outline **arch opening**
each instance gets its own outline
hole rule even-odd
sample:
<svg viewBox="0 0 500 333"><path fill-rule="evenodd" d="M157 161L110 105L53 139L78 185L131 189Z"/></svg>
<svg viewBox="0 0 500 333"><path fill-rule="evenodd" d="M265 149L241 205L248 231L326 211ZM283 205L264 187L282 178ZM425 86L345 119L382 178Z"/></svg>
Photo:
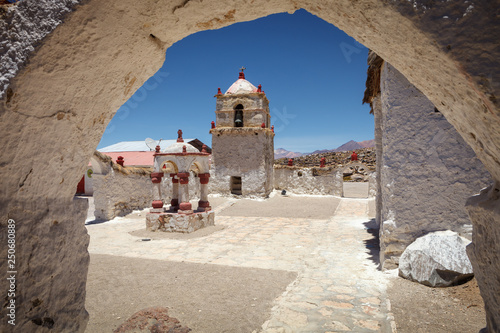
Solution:
<svg viewBox="0 0 500 333"><path fill-rule="evenodd" d="M131 26L142 27L125 31L119 25L103 29L103 22L110 22L109 18L119 19L114 9L132 5L124 2L105 8L98 14L92 10L97 7L97 1L89 1L80 7L34 55L29 68L13 82L6 104L1 106L2 126L9 137L4 139L4 147L10 147L9 142L25 142L25 154L15 154L13 149L5 152L6 159L1 166L13 174L2 178L3 197L2 216L14 216L23 222L26 239L33 233L39 235L39 246L20 249L25 257L40 263L46 263L45 272L57 271L62 262L42 250L48 241L53 244L71 235L74 241L66 238L67 247L58 252L68 265L78 261L83 263L78 273L60 273L60 281L71 281L82 290L86 279L74 280L74 276L85 276L87 262L85 232L81 226L69 232L53 229L49 235L41 228L56 220L71 221L61 210L77 212L80 205L76 203L68 209L68 203L73 196L75 184L81 176L107 122L120 104L149 76L157 69L167 46L196 30L210 29L236 21L241 21L279 11L292 11L296 9L291 3L282 3L278 9L264 4L256 11L244 10L249 6L223 18L208 9L199 20L198 25L189 24L194 18L190 11L214 5L211 1L195 3L173 9L170 4L157 4L157 11L181 16L159 20L152 15L153 24L143 22L143 18L134 17L136 12L151 10L146 3L135 4L136 11L119 11ZM498 109L491 100L484 98L484 89L474 82L478 73L485 73L490 63L478 61L471 64L440 50L442 39L438 38L436 44L430 36L444 30L432 22L423 28L409 16L402 16L397 6L380 2L352 3L345 0L316 8L304 3L305 8L329 22L337 24L385 58L403 73L437 105L443 105L442 112L475 150L496 179L500 179L498 164L500 153ZM81 297L67 302L44 302L45 311L58 314L57 304L77 304L54 322L73 322L72 330L77 331L85 325L86 317ZM64 57L65 51L56 46L73 37L83 41L74 45L74 57ZM20 207L22 202L33 202L33 211L48 212L26 216L11 207ZM75 170L59 168L63 142ZM33 163L23 163L26 155L36 155L42 147L43 153L38 161L43 167L33 169ZM467 50L484 50L479 43L465 39L464 58L470 55ZM38 275L39 286L47 286L46 290L56 289L48 277ZM486 253L499 253L484 245L476 242L477 260L481 259L480 248ZM95 26L90 25L78 30L80 19L93 16ZM498 314L491 309L488 320L491 327L498 327ZM32 288L27 285L18 289L27 297L32 294ZM99 63L95 61L96 54L115 61ZM142 29L155 36L154 40L139 37L143 33ZM109 45L121 45L122 50L127 44L127 52L118 52ZM28 280L34 276L27 269L20 270ZM488 274L481 273L483 281L496 274L494 270ZM143 60L144 50L148 50L151 62ZM498 296L489 296L487 304L493 304ZM168 29L169 22L176 22L176 29ZM92 50L94 56L88 57L86 50ZM493 225L492 219L484 222L489 226ZM90 129L89 133L82 133L80 129ZM57 64L47 59L60 59ZM39 131L40 126L44 128L48 134ZM100 38L85 38L95 34ZM41 82L55 82L49 86ZM458 22L457 26L463 27L465 23ZM20 323L20 327L33 324Z"/></svg>

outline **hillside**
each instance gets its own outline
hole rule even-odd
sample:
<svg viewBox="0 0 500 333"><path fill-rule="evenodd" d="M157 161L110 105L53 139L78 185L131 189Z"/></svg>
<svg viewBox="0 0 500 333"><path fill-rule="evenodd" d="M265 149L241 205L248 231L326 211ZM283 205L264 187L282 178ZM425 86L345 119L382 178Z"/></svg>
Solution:
<svg viewBox="0 0 500 333"><path fill-rule="evenodd" d="M324 153L304 155L299 157L293 158L293 166L314 167L318 167L323 156L326 160L326 166L333 166L344 165L349 162L352 151L336 152L329 151ZM358 154L358 161L365 163L370 167L375 168L376 162L376 154L374 148L361 148L353 150ZM289 158L285 158L275 159L274 164L277 165L287 165Z"/></svg>
<svg viewBox="0 0 500 333"><path fill-rule="evenodd" d="M282 148L279 148L274 150L274 157L275 159L284 158L291 158L298 157L304 155L303 153L296 152L292 152Z"/></svg>

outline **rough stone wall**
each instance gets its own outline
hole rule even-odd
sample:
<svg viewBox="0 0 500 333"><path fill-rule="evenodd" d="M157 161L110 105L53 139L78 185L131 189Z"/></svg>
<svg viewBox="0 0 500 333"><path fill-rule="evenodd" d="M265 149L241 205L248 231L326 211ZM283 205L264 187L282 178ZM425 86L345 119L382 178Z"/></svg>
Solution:
<svg viewBox="0 0 500 333"><path fill-rule="evenodd" d="M111 169L111 172L105 175L96 175L94 178L94 190L95 218L101 220L110 220L117 216L123 216L133 211L145 208L151 205L153 198L153 190L154 188L149 175L140 175L134 174L124 175Z"/></svg>
<svg viewBox="0 0 500 333"><path fill-rule="evenodd" d="M481 295L485 301L486 319L488 328L488 332L500 332L500 300L498 296L500 295L500 278L499 280L500 264L499 258L500 252L500 184L497 183L481 191L481 194L471 197L467 202L467 209L470 216L474 222L474 226L472 234L472 243L467 246L467 253L473 266L475 278L479 281L487 283L481 286Z"/></svg>
<svg viewBox="0 0 500 333"><path fill-rule="evenodd" d="M285 190L288 192L296 194L325 195L329 195L342 196L343 187L342 178L339 183L336 178L339 170L331 167L319 168L310 168L282 166L275 166L274 171L274 188L278 190Z"/></svg>
<svg viewBox="0 0 500 333"><path fill-rule="evenodd" d="M374 133L375 143L375 148L377 156L377 161L375 174L376 180L376 194L375 198L376 212L376 223L379 227L381 225L382 209L382 177L381 179L382 164L380 161L383 155L383 143L382 145L383 136L382 134L384 129L382 119L382 107L380 95L374 99L372 103L372 107L374 116L374 121L375 129Z"/></svg>
<svg viewBox="0 0 500 333"><path fill-rule="evenodd" d="M467 198L492 182L490 176L479 160L441 113L435 111L434 105L400 73L389 64L385 62L381 76L381 112L377 109L377 118L382 124L382 154L377 154L377 163L381 169L380 177L382 209L380 219L381 260L384 268L393 268L397 265L399 257L407 246L417 238L432 231L451 230L471 239L472 226L464 207Z"/></svg>
<svg viewBox="0 0 500 333"><path fill-rule="evenodd" d="M244 107L243 112L243 119L244 127L261 127L261 123L265 123L267 128L269 127L268 120L267 120L269 112L269 102L266 97L259 93L250 93L248 94L228 95L217 96L216 111L216 119L217 127L234 127L234 109L239 103Z"/></svg>
<svg viewBox="0 0 500 333"><path fill-rule="evenodd" d="M77 243L86 238L83 226L84 214L67 208L73 200L74 190L108 123L117 110L140 86L160 68L165 58L165 50L175 42L197 31L212 29L281 12L293 12L301 7L335 25L391 63L433 102L472 148L495 179L500 181L500 51L497 44L500 39L499 0L477 2L429 1L342 0L323 2L312 0L227 0L222 7L217 0L192 1L176 0L171 1L87 0L72 8L76 10L64 16L64 21L46 37L40 32L48 26L41 24L24 24L46 18L52 30L61 19L51 19L50 13L68 12L60 6L77 2L58 0L24 0L16 7L24 21L10 21L1 16L0 32L18 36L1 38L10 41L23 35L28 44L7 43L0 48L0 56L21 59L26 55L28 61L14 61L15 66L2 67L2 100L0 104L0 143L2 147L0 158L0 224L3 232L7 219L14 217L23 223L18 235L24 245L18 249L19 273L17 327L24 331L51 331L33 324L31 305L37 298L44 301L40 310L54 320L52 331L84 332L86 323L83 298L88 258L84 243ZM500 293L492 287L499 272L500 253L494 249L478 251L474 257L476 274L485 301L490 329L499 331L500 317L497 306ZM484 226L485 232L474 235L477 245L500 243L497 230L500 220L492 205L498 203L490 197L480 204L481 215L472 215L475 225ZM0 259L1 271L6 271L6 259ZM1 321L0 329L8 332L7 322ZM5 290L6 280L1 278L0 289ZM50 221L59 221L58 228L51 227ZM44 266L35 273L29 268ZM0 245L4 254L6 242ZM487 265L496 268L492 274Z"/></svg>
<svg viewBox="0 0 500 333"><path fill-rule="evenodd" d="M219 193L225 195L230 195L230 180L232 176L241 177L242 181L242 196L257 196L264 197L269 195L273 188L273 173L274 149L273 140L274 134L270 129L252 128L246 128L232 128L212 129L212 170L209 185L210 193Z"/></svg>

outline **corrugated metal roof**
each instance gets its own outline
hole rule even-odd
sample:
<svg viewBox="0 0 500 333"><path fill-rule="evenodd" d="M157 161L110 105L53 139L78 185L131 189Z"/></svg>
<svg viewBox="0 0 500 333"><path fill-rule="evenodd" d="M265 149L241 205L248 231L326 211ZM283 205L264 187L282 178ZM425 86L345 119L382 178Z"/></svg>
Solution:
<svg viewBox="0 0 500 333"><path fill-rule="evenodd" d="M149 147L146 145L145 141L123 141L97 150L102 153L113 152L142 152L146 151L147 152L151 151ZM174 140L162 140L160 144L161 151L163 150L175 143L176 143L176 139ZM185 142L190 142L196 139L184 139ZM154 140L157 142L160 140Z"/></svg>
<svg viewBox="0 0 500 333"><path fill-rule="evenodd" d="M116 162L118 156L122 156L124 159L124 166L139 166L152 167L154 163L154 151L124 151L120 152L101 152L104 154L112 158L113 162Z"/></svg>

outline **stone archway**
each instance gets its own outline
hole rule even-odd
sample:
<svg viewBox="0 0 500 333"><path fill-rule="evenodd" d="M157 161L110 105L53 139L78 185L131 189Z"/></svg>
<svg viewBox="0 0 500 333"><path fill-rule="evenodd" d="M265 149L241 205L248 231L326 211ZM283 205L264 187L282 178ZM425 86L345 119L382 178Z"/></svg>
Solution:
<svg viewBox="0 0 500 333"><path fill-rule="evenodd" d="M489 327L498 331L500 320L498 312L500 282L491 280L500 270L500 227L493 222L499 219L498 189L500 178L500 103L496 97L500 95L500 78L498 41L499 21L494 14L499 6L498 0L476 5L470 11L465 4L446 2L427 7L418 2L389 3L381 0L350 1L346 0L317 2L310 0L271 1L257 0L251 3L241 0L230 0L222 5L215 0L174 2L115 0L103 2L98 0L74 1L23 0L18 5L23 14L17 21L7 13L0 32L12 47L7 50L10 67L1 66L2 74L12 73L2 78L2 102L0 106L0 131L3 150L0 159L1 180L0 211L2 229L9 219L16 221L17 251L16 329L29 331L49 325L58 331L83 332L87 318L84 306L85 284L88 261L88 237L83 224L86 209L83 200L73 200L74 189L108 123L118 108L150 77L161 67L168 47L184 37L201 30L214 29L280 12L291 12L303 8L338 27L380 55L400 71L434 103L473 149L497 182L492 190L471 201L471 214L481 232L475 236L472 251L477 276L485 300ZM36 29L19 21L41 22L54 16L65 21L40 42L33 30L23 34L11 28ZM481 237L487 233L495 236L486 243ZM452 15L453 25L442 17ZM35 46L33 54L25 52ZM37 25L49 31L48 25ZM490 265L483 265L488 258ZM16 49L16 40L21 47Z"/></svg>

